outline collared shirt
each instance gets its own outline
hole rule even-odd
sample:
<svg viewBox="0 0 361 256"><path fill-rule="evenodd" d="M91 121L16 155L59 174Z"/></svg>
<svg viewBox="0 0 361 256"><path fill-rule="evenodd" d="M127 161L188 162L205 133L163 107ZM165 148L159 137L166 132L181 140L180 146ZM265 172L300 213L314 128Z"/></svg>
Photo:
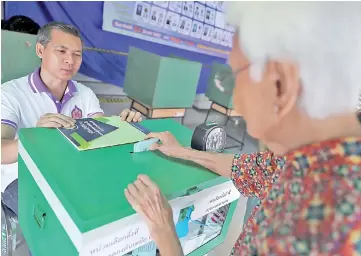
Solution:
<svg viewBox="0 0 361 256"><path fill-rule="evenodd" d="M232 179L235 185L244 196L258 196L262 202L255 208L235 246L234 255L357 255L361 254L361 138L345 138L332 140L320 143L304 146L287 154L285 158L276 156L270 152L256 153L248 155L236 155L232 169Z"/></svg>
<svg viewBox="0 0 361 256"><path fill-rule="evenodd" d="M69 81L63 97L61 101L57 100L50 92L43 82L40 77L40 70L38 67L34 72L27 76L12 80L1 85L1 91L2 98L1 103L1 123L14 127L17 133L20 128L28 128L35 127L41 116L48 113L60 113L75 119L80 118L90 117L97 113L103 113L103 110L100 108L99 101L91 89L75 81ZM2 165L2 191L14 180L17 178L17 163L9 165Z"/></svg>

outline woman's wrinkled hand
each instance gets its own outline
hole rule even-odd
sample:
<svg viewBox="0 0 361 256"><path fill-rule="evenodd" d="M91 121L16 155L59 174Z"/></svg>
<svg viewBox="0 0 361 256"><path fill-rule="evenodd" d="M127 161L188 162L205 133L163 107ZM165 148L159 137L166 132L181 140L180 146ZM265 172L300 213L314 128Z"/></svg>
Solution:
<svg viewBox="0 0 361 256"><path fill-rule="evenodd" d="M155 143L151 145L150 150L158 150L164 154L171 157L181 157L184 152L185 149L170 132L166 131L168 132L153 133L149 133L146 137L145 139L156 138L158 138L161 143Z"/></svg>
<svg viewBox="0 0 361 256"><path fill-rule="evenodd" d="M152 238L155 242L162 256L184 256L180 242L176 233L173 217L172 208L156 184L146 175L139 175L136 181L128 185L128 186L125 190L125 195L128 201L136 212L140 214L145 220L148 226Z"/></svg>
<svg viewBox="0 0 361 256"><path fill-rule="evenodd" d="M174 229L173 216L172 209L167 200L161 192L158 187L148 176L144 175L139 175L138 178L125 189L125 195L128 201L135 211L143 217L147 224L151 233L151 235L156 236L160 233L173 231Z"/></svg>

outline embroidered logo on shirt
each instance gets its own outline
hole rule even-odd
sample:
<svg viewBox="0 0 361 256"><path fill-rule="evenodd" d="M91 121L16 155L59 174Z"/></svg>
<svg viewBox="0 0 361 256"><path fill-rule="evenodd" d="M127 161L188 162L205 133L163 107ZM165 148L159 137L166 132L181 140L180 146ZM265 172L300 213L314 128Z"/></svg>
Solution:
<svg viewBox="0 0 361 256"><path fill-rule="evenodd" d="M71 117L74 119L78 119L82 118L82 110L75 105L75 106L71 113Z"/></svg>

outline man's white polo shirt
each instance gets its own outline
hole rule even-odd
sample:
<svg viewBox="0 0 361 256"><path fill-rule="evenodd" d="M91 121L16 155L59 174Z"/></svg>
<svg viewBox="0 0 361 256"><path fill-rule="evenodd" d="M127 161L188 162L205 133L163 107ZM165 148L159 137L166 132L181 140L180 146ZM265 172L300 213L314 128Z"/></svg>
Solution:
<svg viewBox="0 0 361 256"><path fill-rule="evenodd" d="M75 81L69 81L68 85L62 100L58 101L49 91L40 78L40 70L39 68L33 73L27 76L4 83L1 87L1 120L2 124L6 124L15 128L17 132L21 128L28 128L35 127L41 116L47 113L60 113L75 119L79 118L90 117L97 113L103 113L103 110L100 108L99 101L91 89ZM4 191L7 186L18 177L17 167L17 163L1 166L2 175L1 190Z"/></svg>

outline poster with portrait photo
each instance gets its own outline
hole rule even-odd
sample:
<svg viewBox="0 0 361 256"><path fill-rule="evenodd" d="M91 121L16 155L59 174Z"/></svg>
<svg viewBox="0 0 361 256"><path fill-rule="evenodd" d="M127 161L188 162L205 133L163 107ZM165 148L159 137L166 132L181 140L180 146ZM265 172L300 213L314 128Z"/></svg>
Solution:
<svg viewBox="0 0 361 256"><path fill-rule="evenodd" d="M147 23L149 19L150 13L150 5L144 2L136 2L135 8L134 11L134 18L139 21L141 21Z"/></svg>
<svg viewBox="0 0 361 256"><path fill-rule="evenodd" d="M231 49L224 45L230 44L229 36L220 35L219 40L213 38L215 28L231 32L235 30L231 26L224 24L224 16L221 10L217 10L223 8L222 4L216 1L131 1L120 4L115 2L104 2L102 30L136 38L140 40L144 40L181 49L186 49L192 51L222 58L226 58ZM219 31L216 32L218 38Z"/></svg>
<svg viewBox="0 0 361 256"><path fill-rule="evenodd" d="M166 15L166 10L165 10L161 8L159 8L158 15L159 13L158 17L157 21L158 20L156 25L159 27L163 27Z"/></svg>
<svg viewBox="0 0 361 256"><path fill-rule="evenodd" d="M178 29L179 24L180 20L180 15L169 11L166 16L164 27L169 30L175 31L175 33Z"/></svg>
<svg viewBox="0 0 361 256"><path fill-rule="evenodd" d="M215 23L215 27L217 27L223 29L225 28L225 17L224 13L217 11L216 14Z"/></svg>
<svg viewBox="0 0 361 256"><path fill-rule="evenodd" d="M194 14L194 1L187 1L188 7L188 14L187 16L191 18L193 18Z"/></svg>
<svg viewBox="0 0 361 256"><path fill-rule="evenodd" d="M218 28L215 28L213 31L212 37L211 38L211 42L215 44L219 44L220 42L221 36L222 34L222 30Z"/></svg>
<svg viewBox="0 0 361 256"><path fill-rule="evenodd" d="M218 8L217 7L217 5L218 1L205 1L206 5L214 9Z"/></svg>
<svg viewBox="0 0 361 256"><path fill-rule="evenodd" d="M193 17L194 9L194 2L192 1L183 1L182 8L182 14L186 16L191 18Z"/></svg>
<svg viewBox="0 0 361 256"><path fill-rule="evenodd" d="M150 17L150 24L154 25L155 26L163 27L164 22L165 18L166 11L163 9L156 6L152 6L151 8Z"/></svg>
<svg viewBox="0 0 361 256"><path fill-rule="evenodd" d="M182 33L184 35L189 35L192 29L192 19L188 18L189 17L185 17L185 27Z"/></svg>
<svg viewBox="0 0 361 256"><path fill-rule="evenodd" d="M176 14L173 16L172 23L172 31L177 31L178 25L179 25L180 17L182 17L178 14Z"/></svg>
<svg viewBox="0 0 361 256"><path fill-rule="evenodd" d="M153 4L157 5L163 8L168 8L169 1L153 1Z"/></svg>
<svg viewBox="0 0 361 256"><path fill-rule="evenodd" d="M194 5L194 19L198 20L199 21L204 22L205 14L205 6L201 4L196 2Z"/></svg>
<svg viewBox="0 0 361 256"><path fill-rule="evenodd" d="M173 17L175 14L175 13L168 11L166 14L166 16L164 24L164 28L169 29L167 30L172 30L172 23Z"/></svg>
<svg viewBox="0 0 361 256"><path fill-rule="evenodd" d="M202 36L201 34L201 39L208 42L211 40L211 35L212 37L214 28L212 26L205 24L204 23L203 29Z"/></svg>
<svg viewBox="0 0 361 256"><path fill-rule="evenodd" d="M205 17L205 23L210 25L214 25L215 23L215 17L216 11L214 9L207 7L206 6Z"/></svg>
<svg viewBox="0 0 361 256"><path fill-rule="evenodd" d="M157 24L158 18L158 13L159 7L155 6L153 6L151 7L150 18L150 24L155 25Z"/></svg>
<svg viewBox="0 0 361 256"><path fill-rule="evenodd" d="M143 3L141 2L136 2L134 13L133 17L134 17L135 20L142 20L143 7Z"/></svg>
<svg viewBox="0 0 361 256"><path fill-rule="evenodd" d="M185 16L181 16L178 29L178 33L182 34L184 29L185 29L186 19L186 17Z"/></svg>
<svg viewBox="0 0 361 256"><path fill-rule="evenodd" d="M223 30L221 31L220 44L221 45L227 47L228 47L231 33L227 31Z"/></svg>
<svg viewBox="0 0 361 256"><path fill-rule="evenodd" d="M201 37L203 29L203 24L201 22L194 20L193 20L191 28L190 36L195 37L193 38L197 38L199 39Z"/></svg>
<svg viewBox="0 0 361 256"><path fill-rule="evenodd" d="M183 2L181 1L170 1L169 6L169 10L170 10L176 13L182 13L182 6Z"/></svg>

